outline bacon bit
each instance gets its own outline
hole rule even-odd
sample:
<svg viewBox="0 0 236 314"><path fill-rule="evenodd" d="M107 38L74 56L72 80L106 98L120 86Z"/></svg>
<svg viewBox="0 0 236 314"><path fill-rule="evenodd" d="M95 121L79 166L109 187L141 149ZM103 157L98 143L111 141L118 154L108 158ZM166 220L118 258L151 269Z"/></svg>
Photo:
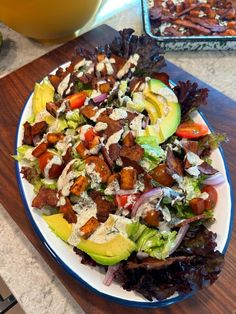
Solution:
<svg viewBox="0 0 236 314"><path fill-rule="evenodd" d="M23 126L24 128L23 143L23 144L32 146L33 144L32 130L30 129L32 128L29 122L25 122Z"/></svg>
<svg viewBox="0 0 236 314"><path fill-rule="evenodd" d="M158 270L166 267L171 265L176 262L187 261L188 261L194 258L194 256L178 256L174 257L170 257L167 259L163 260L155 259L157 258L148 257L144 259L143 259L141 263L136 263L131 261L127 263L127 269L134 269L141 268L139 269L145 268L150 269L154 269Z"/></svg>
<svg viewBox="0 0 236 314"><path fill-rule="evenodd" d="M108 166L104 160L96 156L91 156L86 159L86 163L87 165L94 164L95 166L94 171L96 171L100 175L102 184L103 183L106 183L108 179L111 174L111 172Z"/></svg>
<svg viewBox="0 0 236 314"><path fill-rule="evenodd" d="M124 157L136 162L140 162L140 161L142 158L144 153L144 149L138 144L136 144L132 147L122 146L120 152L120 156L121 158Z"/></svg>
<svg viewBox="0 0 236 314"><path fill-rule="evenodd" d="M209 23L209 19L206 19L194 17L187 17L191 22L196 23L204 27L209 29L214 32L224 32L227 28L226 26L222 26L217 24L213 24L214 20Z"/></svg>
<svg viewBox="0 0 236 314"><path fill-rule="evenodd" d="M37 135L42 135L46 132L48 125L45 121L41 121L36 123L32 126L31 131L32 131L32 135L33 137Z"/></svg>
<svg viewBox="0 0 236 314"><path fill-rule="evenodd" d="M70 201L69 198L65 198L66 202L65 205L60 206L59 212L62 213L63 213L63 217L70 223L75 223L77 222L77 218L76 214L73 209Z"/></svg>
<svg viewBox="0 0 236 314"><path fill-rule="evenodd" d="M170 175L176 174L182 177L184 173L183 172L183 164L181 160L175 156L172 150L170 149L168 149L167 154L166 165L167 163L167 169Z"/></svg>
<svg viewBox="0 0 236 314"><path fill-rule="evenodd" d="M168 36L168 34L178 37L182 36L183 34L179 31L173 27L167 27L165 28L165 32Z"/></svg>
<svg viewBox="0 0 236 314"><path fill-rule="evenodd" d="M179 19L177 19L176 21L175 19L175 24L180 25L185 27L190 28L197 30L200 34L207 35L211 34L211 31L208 29L199 25L197 25L193 23L190 21L183 20Z"/></svg>
<svg viewBox="0 0 236 314"><path fill-rule="evenodd" d="M71 146L69 147L68 148L65 155L63 157L62 155L64 165L67 165L72 159L72 148Z"/></svg>
<svg viewBox="0 0 236 314"><path fill-rule="evenodd" d="M185 14L198 7L202 5L200 4L192 4L191 6L176 14L178 15L175 16L179 17Z"/></svg>
<svg viewBox="0 0 236 314"><path fill-rule="evenodd" d="M47 189L48 188L41 187L38 193L34 199L33 198L32 205L33 207L41 209L42 208L45 206L48 206L57 207L57 204L59 199L57 194L57 190Z"/></svg>
<svg viewBox="0 0 236 314"><path fill-rule="evenodd" d="M110 214L114 213L115 208L114 207L114 203L106 200L103 197L100 193L94 190L90 192L89 195L97 205L97 214L98 221L103 222L104 222L108 219L109 215Z"/></svg>
<svg viewBox="0 0 236 314"><path fill-rule="evenodd" d="M131 147L136 144L135 143L134 137L132 133L133 132L129 132L124 138L123 140L123 144L128 147Z"/></svg>

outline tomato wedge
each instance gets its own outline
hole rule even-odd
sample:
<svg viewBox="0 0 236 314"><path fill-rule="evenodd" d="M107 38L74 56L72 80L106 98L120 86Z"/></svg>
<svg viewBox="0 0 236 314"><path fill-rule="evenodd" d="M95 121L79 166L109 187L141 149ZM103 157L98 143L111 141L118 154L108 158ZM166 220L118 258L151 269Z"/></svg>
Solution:
<svg viewBox="0 0 236 314"><path fill-rule="evenodd" d="M97 134L96 133L93 128L92 126L91 129L90 127L84 135L85 141L89 142L93 141L93 140Z"/></svg>
<svg viewBox="0 0 236 314"><path fill-rule="evenodd" d="M207 126L202 124L197 123L190 121L180 124L176 131L176 135L183 138L197 138L205 135L208 134L209 131Z"/></svg>
<svg viewBox="0 0 236 314"><path fill-rule="evenodd" d="M39 167L42 173L43 173L45 168L47 164L53 157L53 153L52 153L48 151L45 152L39 156L38 160L39 164Z"/></svg>
<svg viewBox="0 0 236 314"><path fill-rule="evenodd" d="M205 192L208 194L208 197L205 201L204 199L205 209L207 210L212 209L216 206L217 200L218 197L217 192L215 188L211 186L204 186L201 190L202 193Z"/></svg>
<svg viewBox="0 0 236 314"><path fill-rule="evenodd" d="M72 110L82 107L84 103L87 96L88 96L87 92L83 91L81 92L79 92L67 97L67 98L70 102L70 106L71 110Z"/></svg>
<svg viewBox="0 0 236 314"><path fill-rule="evenodd" d="M130 210L132 209L133 205L139 197L141 195L138 193L136 194L128 194L120 195L116 195L116 197L115 201L118 206L118 207L123 208Z"/></svg>

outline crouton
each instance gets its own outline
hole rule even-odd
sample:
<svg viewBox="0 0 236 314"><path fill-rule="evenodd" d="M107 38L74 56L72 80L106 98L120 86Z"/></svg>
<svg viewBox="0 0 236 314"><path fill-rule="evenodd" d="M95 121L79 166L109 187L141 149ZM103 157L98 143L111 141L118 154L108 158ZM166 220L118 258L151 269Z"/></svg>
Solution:
<svg viewBox="0 0 236 314"><path fill-rule="evenodd" d="M80 229L82 237L86 239L99 227L100 223L96 218L92 216Z"/></svg>
<svg viewBox="0 0 236 314"><path fill-rule="evenodd" d="M64 137L65 136L61 133L48 133L47 136L47 140L49 144L54 145L59 141L63 139Z"/></svg>
<svg viewBox="0 0 236 314"><path fill-rule="evenodd" d="M75 181L71 188L70 187L70 192L75 195L79 196L81 193L85 191L88 186L89 182L88 178L84 176L79 176Z"/></svg>
<svg viewBox="0 0 236 314"><path fill-rule="evenodd" d="M137 179L137 173L135 169L131 167L126 167L122 169L120 173L120 183L121 189L128 190L129 190L133 189L136 183Z"/></svg>
<svg viewBox="0 0 236 314"><path fill-rule="evenodd" d="M32 151L32 155L37 158L41 155L47 150L48 144L45 142L40 143L37 147L36 145L36 148Z"/></svg>

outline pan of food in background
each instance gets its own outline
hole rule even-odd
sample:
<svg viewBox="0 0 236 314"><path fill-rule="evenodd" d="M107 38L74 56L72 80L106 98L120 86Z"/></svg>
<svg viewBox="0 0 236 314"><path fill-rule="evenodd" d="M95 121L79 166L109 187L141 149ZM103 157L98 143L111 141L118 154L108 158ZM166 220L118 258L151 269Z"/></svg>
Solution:
<svg viewBox="0 0 236 314"><path fill-rule="evenodd" d="M144 29L148 35L158 40L161 46L167 50L236 50L236 10L233 2L226 0L142 0Z"/></svg>

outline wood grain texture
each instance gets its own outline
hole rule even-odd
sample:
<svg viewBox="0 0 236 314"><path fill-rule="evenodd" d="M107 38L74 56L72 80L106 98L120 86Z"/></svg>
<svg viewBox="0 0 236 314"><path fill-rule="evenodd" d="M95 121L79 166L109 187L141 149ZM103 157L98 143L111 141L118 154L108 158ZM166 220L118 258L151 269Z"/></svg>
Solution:
<svg viewBox="0 0 236 314"><path fill-rule="evenodd" d="M143 314L148 312L149 314L160 313L189 313L193 314L222 313L236 313L236 273L235 269L236 261L236 233L234 232L226 257L225 267L218 281L210 288L200 291L193 297L178 304L162 309L138 309L126 308L120 305L106 300L91 292L82 286L62 269L55 261L37 237L32 228L26 215L18 190L15 174L14 162L11 157L14 152L14 145L17 123L21 111L26 99L33 88L35 81L39 81L48 73L59 65L69 60L72 56L76 47L85 47L89 48L111 41L118 32L104 25L74 40L36 60L11 74L0 80L0 104L1 108L0 121L1 130L0 137L1 156L0 161L0 201L12 217L72 295L88 314L117 313ZM234 188L236 185L236 179L235 175L236 167L236 139L234 134L236 113L236 103L227 97L208 86L210 91L209 104L203 111L215 130L227 133L231 143L224 145L225 153L232 177ZM198 82L201 87L207 87L205 84L172 64L168 63L166 69L173 81L190 79Z"/></svg>

